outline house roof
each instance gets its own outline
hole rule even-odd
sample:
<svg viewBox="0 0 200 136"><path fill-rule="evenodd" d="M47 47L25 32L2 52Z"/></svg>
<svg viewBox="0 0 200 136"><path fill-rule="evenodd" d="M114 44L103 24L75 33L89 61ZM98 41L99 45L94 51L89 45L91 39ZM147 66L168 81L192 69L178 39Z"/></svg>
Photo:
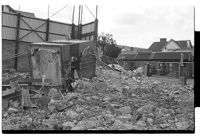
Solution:
<svg viewBox="0 0 200 136"><path fill-rule="evenodd" d="M161 49L169 42L160 41L162 42L155 42L147 49L150 50L153 52L161 51Z"/></svg>
<svg viewBox="0 0 200 136"><path fill-rule="evenodd" d="M131 60L135 59L135 58L137 54L137 52L133 51L125 51L127 52L122 52L118 57L117 59L120 60L128 60L126 61Z"/></svg>
<svg viewBox="0 0 200 136"><path fill-rule="evenodd" d="M157 53L153 53L149 59L154 60L165 60L176 61L180 61L181 55L181 53L183 53L184 59L185 61L189 60L189 57L193 57L192 56L191 52L155 52Z"/></svg>
<svg viewBox="0 0 200 136"><path fill-rule="evenodd" d="M147 49L152 51L155 52L161 51L164 46L168 43L173 40L181 49L191 49L192 46L190 40L185 40L176 41L172 39L169 41L165 41L167 42L163 41L151 43L153 44ZM190 47L188 47L188 41L189 41Z"/></svg>
<svg viewBox="0 0 200 136"><path fill-rule="evenodd" d="M147 51L135 52L137 51L125 51L127 52L122 52L118 57L118 59L120 59L128 61L131 60L129 61L134 60L139 60L137 61L149 59L149 57L151 54L151 52Z"/></svg>
<svg viewBox="0 0 200 136"><path fill-rule="evenodd" d="M142 60L148 60L152 52L138 52L135 58L135 60L139 60L137 61Z"/></svg>
<svg viewBox="0 0 200 136"><path fill-rule="evenodd" d="M188 49L192 46L190 41L189 40L190 47L188 47L188 45L187 40L183 41L175 41L180 47L182 49Z"/></svg>
<svg viewBox="0 0 200 136"><path fill-rule="evenodd" d="M142 52L134 53L130 54L130 52L128 53L120 54L118 58L119 59L121 59L125 61L164 61L179 62L181 57L181 53L183 53L184 57L184 61L189 61L189 59L192 60L192 56L193 57L191 52Z"/></svg>

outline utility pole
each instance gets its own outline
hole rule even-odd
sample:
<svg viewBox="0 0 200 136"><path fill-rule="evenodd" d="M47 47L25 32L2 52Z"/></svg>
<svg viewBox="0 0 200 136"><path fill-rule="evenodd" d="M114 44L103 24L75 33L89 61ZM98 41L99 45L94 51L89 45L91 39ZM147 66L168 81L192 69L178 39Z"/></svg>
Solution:
<svg viewBox="0 0 200 136"><path fill-rule="evenodd" d="M97 20L98 9L98 5L96 5L96 18Z"/></svg>
<svg viewBox="0 0 200 136"><path fill-rule="evenodd" d="M81 23L82 19L82 7L83 6L79 5L79 10L78 23L78 39L81 39L82 29L81 31L82 27L81 25L82 21Z"/></svg>
<svg viewBox="0 0 200 136"><path fill-rule="evenodd" d="M72 24L74 24L74 16L75 8L75 4L73 8L72 19Z"/></svg>
<svg viewBox="0 0 200 136"><path fill-rule="evenodd" d="M94 28L95 32L94 37L95 49L95 53L97 53L98 52L97 47L98 31L98 21L97 17L98 11L98 5L96 5L96 12L95 23L94 21L95 25ZM104 54L104 49L103 52Z"/></svg>
<svg viewBox="0 0 200 136"><path fill-rule="evenodd" d="M50 6L49 4L48 7L48 18L49 18Z"/></svg>
<svg viewBox="0 0 200 136"><path fill-rule="evenodd" d="M83 5L81 5L81 11L80 20L80 24L82 24L82 19L83 9Z"/></svg>
<svg viewBox="0 0 200 136"><path fill-rule="evenodd" d="M16 30L16 42L15 51L15 55L17 55L19 51L19 44L20 38L19 40L20 29L20 25L21 15L19 12L17 15L17 22L16 27L17 25ZM18 57L15 57L15 68L17 72L18 66Z"/></svg>
<svg viewBox="0 0 200 136"><path fill-rule="evenodd" d="M79 8L78 19L78 26L80 23L80 6L79 4Z"/></svg>

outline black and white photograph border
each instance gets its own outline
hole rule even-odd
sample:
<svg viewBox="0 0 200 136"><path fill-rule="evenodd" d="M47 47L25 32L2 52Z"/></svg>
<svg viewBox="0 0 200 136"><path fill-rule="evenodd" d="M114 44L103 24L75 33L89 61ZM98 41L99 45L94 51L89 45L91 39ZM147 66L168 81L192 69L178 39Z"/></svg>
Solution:
<svg viewBox="0 0 200 136"><path fill-rule="evenodd" d="M199 108L195 108L196 94L194 84L196 78L194 74L194 62L197 62L194 48L198 47L197 46L195 31L200 31L200 20L199 16L200 7L196 0L187 0L183 1L175 0L152 1L144 0L139 1L133 0L120 0L116 1L112 0L87 0L83 1L77 0L56 0L43 1L35 0L34 2L23 0L9 0L1 2L1 39L1 54L1 65L2 71L0 77L2 86L1 97L2 106L1 113L1 125L2 133L122 133L185 133L185 134L198 132Z"/></svg>

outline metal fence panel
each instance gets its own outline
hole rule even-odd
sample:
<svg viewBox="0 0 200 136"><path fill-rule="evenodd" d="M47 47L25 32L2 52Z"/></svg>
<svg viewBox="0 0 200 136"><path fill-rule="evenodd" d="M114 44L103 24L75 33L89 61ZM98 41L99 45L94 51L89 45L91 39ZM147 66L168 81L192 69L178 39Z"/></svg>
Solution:
<svg viewBox="0 0 200 136"><path fill-rule="evenodd" d="M57 35L53 34L49 34L49 41L60 40L66 39L65 38L65 36Z"/></svg>
<svg viewBox="0 0 200 136"><path fill-rule="evenodd" d="M37 33L33 32L29 33L31 34L25 35L31 31L24 30L20 30L19 34L20 32L20 36L18 37L20 37L20 41L33 42L42 42L43 40L41 38L45 39L46 35L45 33L35 32ZM39 34L40 36L41 37L38 36Z"/></svg>
<svg viewBox="0 0 200 136"><path fill-rule="evenodd" d="M35 29L38 27L40 27L35 31L39 31L46 32L46 21L41 19L39 19L35 18L37 19L25 17L21 17L20 24L20 28L31 30L32 27L33 31Z"/></svg>
<svg viewBox="0 0 200 136"><path fill-rule="evenodd" d="M13 14L6 13L2 13L2 25L3 25L9 26L16 27L17 23L16 24L17 20L17 15Z"/></svg>
<svg viewBox="0 0 200 136"><path fill-rule="evenodd" d="M16 40L16 29L15 28L3 27L2 28L2 39L12 40Z"/></svg>
<svg viewBox="0 0 200 136"><path fill-rule="evenodd" d="M88 56L87 56L81 59L80 68L80 75L83 79L83 77L91 79L89 78L91 78L95 76L95 68L96 60L95 56L91 55L90 55Z"/></svg>
<svg viewBox="0 0 200 136"><path fill-rule="evenodd" d="M93 23L88 23L90 24L84 25L82 27L82 34L90 33L96 31L93 29L95 29L94 25L95 27L94 23L95 25L94 21Z"/></svg>
<svg viewBox="0 0 200 136"><path fill-rule="evenodd" d="M50 20L49 31L50 33L59 34L66 35L66 34L70 35L71 34L71 30L72 26L68 24L64 24L56 22L51 22Z"/></svg>

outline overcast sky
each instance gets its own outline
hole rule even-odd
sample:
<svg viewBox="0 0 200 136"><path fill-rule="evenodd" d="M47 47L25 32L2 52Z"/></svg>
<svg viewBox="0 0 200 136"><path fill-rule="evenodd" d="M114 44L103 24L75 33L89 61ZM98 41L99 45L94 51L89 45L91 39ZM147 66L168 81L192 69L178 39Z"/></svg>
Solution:
<svg viewBox="0 0 200 136"><path fill-rule="evenodd" d="M60 9L69 4L66 8L50 19L70 23L71 23L73 5L76 4L75 19L77 22L78 18L78 4L87 4L89 8L95 16L95 5L98 4L98 13L99 25L98 30L99 34L103 32L113 34L114 38L119 45L125 45L137 47L148 48L153 42L158 41L162 38L167 38L167 40L173 39L176 40L191 40L192 44L194 43L194 4L191 2L180 0L151 0L149 3L149 0L140 0L139 3L134 0L117 0L113 1L109 0L91 0L93 1L86 0L82 1L72 0L47 0L49 1L35 0L30 1L28 0L4 0L3 4L8 4L15 9L19 9L25 11L34 12L37 17L46 19L48 16L48 3L50 7L50 16ZM92 16L85 6L83 12L83 23L90 22L94 20L93 16Z"/></svg>

